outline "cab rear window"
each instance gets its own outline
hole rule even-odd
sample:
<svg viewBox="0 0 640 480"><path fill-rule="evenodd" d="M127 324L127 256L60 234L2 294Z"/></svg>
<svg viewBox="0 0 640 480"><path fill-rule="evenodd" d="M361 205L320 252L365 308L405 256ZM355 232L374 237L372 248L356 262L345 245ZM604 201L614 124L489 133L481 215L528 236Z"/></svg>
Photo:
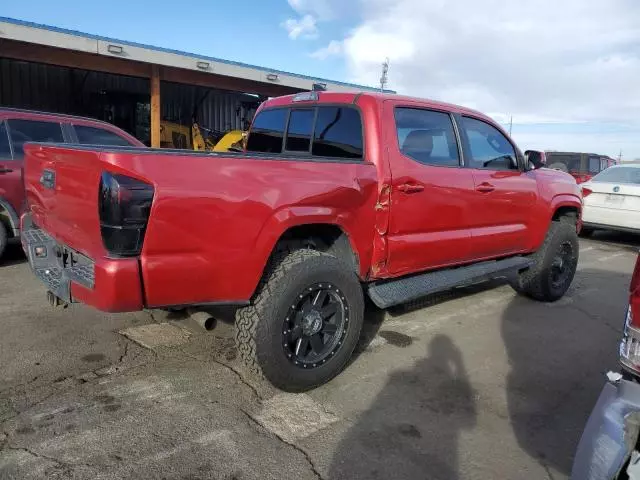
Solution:
<svg viewBox="0 0 640 480"><path fill-rule="evenodd" d="M260 112L256 117L253 123L249 137L248 136L247 150L256 152L273 153L281 153L284 135L286 118L288 113L287 109L273 109Z"/></svg>
<svg viewBox="0 0 640 480"><path fill-rule="evenodd" d="M362 125L359 112L353 108L337 107L319 107L315 124L312 154L318 156L338 158L363 159L363 148Z"/></svg>
<svg viewBox="0 0 640 480"><path fill-rule="evenodd" d="M285 150L292 152L308 152L310 147L311 138L313 130L313 126L315 113L315 109L294 109L290 111L286 139Z"/></svg>
<svg viewBox="0 0 640 480"><path fill-rule="evenodd" d="M359 111L355 108L344 106L316 106L318 107L278 108L263 110L256 117L252 126L247 145L247 151L281 154L289 154L336 159L363 159L363 142L362 123Z"/></svg>

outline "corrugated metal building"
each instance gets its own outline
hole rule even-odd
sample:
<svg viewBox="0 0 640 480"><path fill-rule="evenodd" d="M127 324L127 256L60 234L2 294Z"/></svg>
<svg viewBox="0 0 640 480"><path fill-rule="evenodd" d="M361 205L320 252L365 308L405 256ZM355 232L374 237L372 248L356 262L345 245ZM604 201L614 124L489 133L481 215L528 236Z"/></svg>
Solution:
<svg viewBox="0 0 640 480"><path fill-rule="evenodd" d="M90 71L3 58L0 58L0 105L5 106L79 115L110 121L114 112L104 112L106 96L126 95L133 99L139 99L148 104L149 90L149 80L145 79L94 71ZM194 112L199 123L213 130L223 131L242 128L242 118L250 119L251 110L242 106L260 101L258 96L210 88L165 82L162 89L162 119L189 126ZM118 125L128 130L127 125ZM197 104L197 112L193 110Z"/></svg>
<svg viewBox="0 0 640 480"><path fill-rule="evenodd" d="M162 120L188 125L195 119L203 126L218 131L244 128L260 101L268 97L311 90L317 83L330 90L377 90L373 88L338 82L182 52L144 45L0 17L0 105L88 116L109 121L154 146L159 146L160 124Z"/></svg>

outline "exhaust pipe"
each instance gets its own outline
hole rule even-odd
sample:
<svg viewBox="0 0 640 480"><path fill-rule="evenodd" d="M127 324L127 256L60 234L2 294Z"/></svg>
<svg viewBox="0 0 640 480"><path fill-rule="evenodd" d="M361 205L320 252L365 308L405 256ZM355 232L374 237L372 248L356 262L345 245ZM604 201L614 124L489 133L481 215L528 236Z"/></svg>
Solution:
<svg viewBox="0 0 640 480"><path fill-rule="evenodd" d="M53 307L57 307L62 306L63 308L67 308L68 307L68 303L57 296L52 292L51 291L47 291L47 300L49 304Z"/></svg>
<svg viewBox="0 0 640 480"><path fill-rule="evenodd" d="M201 327L206 331L210 331L214 329L217 323L216 319L208 313L204 311L189 309L188 313L193 320Z"/></svg>

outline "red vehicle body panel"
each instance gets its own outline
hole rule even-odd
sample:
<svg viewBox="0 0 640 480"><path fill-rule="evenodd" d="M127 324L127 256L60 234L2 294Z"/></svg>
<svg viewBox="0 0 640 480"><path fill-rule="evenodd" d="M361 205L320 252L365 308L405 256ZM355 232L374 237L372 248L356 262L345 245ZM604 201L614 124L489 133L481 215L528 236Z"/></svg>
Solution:
<svg viewBox="0 0 640 480"><path fill-rule="evenodd" d="M71 294L76 301L93 306L99 310L113 312L125 312L142 310L145 306L140 280L139 263L137 259L111 259L103 258L95 263L95 281L98 288L90 289L77 283L71 283Z"/></svg>
<svg viewBox="0 0 640 480"><path fill-rule="evenodd" d="M0 158L0 205L9 211L11 216L16 215L12 220L16 235L18 227L18 219L25 206L25 188L23 178L24 158L4 159ZM27 120L57 123L63 125L86 126L108 131L118 135L133 146L145 147L143 143L122 130L108 123L81 117L5 108L0 108L0 125L6 120ZM71 143L68 133L64 131L65 141Z"/></svg>
<svg viewBox="0 0 640 480"><path fill-rule="evenodd" d="M472 213L469 223L472 238L471 247L472 258L488 258L530 251L532 247L529 237L533 223L535 223L535 208L539 201L539 195L535 171L497 171L472 169L475 187ZM478 190L483 186L490 185L495 189L486 193Z"/></svg>
<svg viewBox="0 0 640 480"><path fill-rule="evenodd" d="M500 128L486 116L463 108L441 103L389 95L321 92L319 103L356 105L361 112L364 131L364 161L334 161L250 154L219 154L170 151L27 145L26 183L31 220L60 242L92 258L96 265L95 289L72 286L73 297L103 310L122 311L150 307L214 303L246 303L251 299L275 245L290 227L322 223L338 226L346 235L358 261L359 277L364 281L394 277L447 266L535 251L542 243L556 208L566 206L580 210L582 197L571 176L554 171L478 172L469 168L444 168L422 165L404 156L399 150L394 123L389 117L395 105L410 105L473 116ZM98 187L102 171L130 176L151 184L155 191L141 255L133 259L109 259L100 235L97 201ZM56 171L56 189L49 193L38 184L43 167ZM426 187L418 193L407 196L397 186L416 180ZM272 106L294 105L292 96L268 100L258 111ZM491 192L478 192L477 184L490 181L496 188Z"/></svg>
<svg viewBox="0 0 640 480"><path fill-rule="evenodd" d="M391 206L389 218L389 228L386 234L388 244L387 267L380 275L395 277L422 270L441 267L472 260L470 252L470 231L466 228L471 216L470 209L475 192L471 169L432 166L428 168L402 153L396 137L394 111L396 107L424 108L424 102L411 98L395 98L383 101L382 122L387 156L386 161L391 174ZM401 185L424 185L424 191L408 195L400 190ZM428 107L445 112L451 111L452 106L429 102ZM425 223L425 217L431 220Z"/></svg>

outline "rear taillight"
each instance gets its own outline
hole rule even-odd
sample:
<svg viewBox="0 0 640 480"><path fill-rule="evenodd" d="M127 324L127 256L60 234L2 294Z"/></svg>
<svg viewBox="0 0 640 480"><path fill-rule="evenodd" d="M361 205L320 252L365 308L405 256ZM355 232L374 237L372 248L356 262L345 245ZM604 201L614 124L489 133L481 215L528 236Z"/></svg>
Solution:
<svg viewBox="0 0 640 480"><path fill-rule="evenodd" d="M620 362L627 368L640 375L640 255L636 263L630 286L630 298L623 331L623 338L620 347Z"/></svg>
<svg viewBox="0 0 640 480"><path fill-rule="evenodd" d="M590 194L594 192L589 188L587 187L582 186L584 187L581 187L582 194L583 198L585 198L590 195Z"/></svg>
<svg viewBox="0 0 640 480"><path fill-rule="evenodd" d="M99 191L99 212L102 238L105 247L112 256L132 256L139 255L141 251L154 193L153 186L137 179L122 175L104 172L101 177Z"/></svg>

